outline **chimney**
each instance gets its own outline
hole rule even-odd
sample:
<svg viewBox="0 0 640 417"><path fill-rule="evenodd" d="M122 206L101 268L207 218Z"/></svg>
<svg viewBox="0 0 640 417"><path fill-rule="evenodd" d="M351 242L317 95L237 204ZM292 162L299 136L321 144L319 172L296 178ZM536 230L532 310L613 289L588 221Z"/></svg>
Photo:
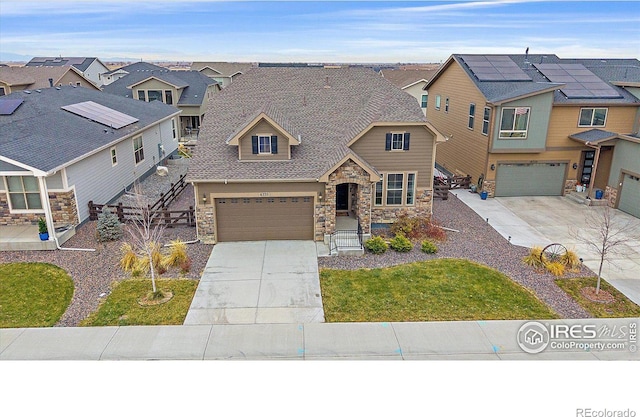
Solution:
<svg viewBox="0 0 640 417"><path fill-rule="evenodd" d="M50 78L48 79L50 87L53 87L53 80L54 82L53 78Z"/></svg>

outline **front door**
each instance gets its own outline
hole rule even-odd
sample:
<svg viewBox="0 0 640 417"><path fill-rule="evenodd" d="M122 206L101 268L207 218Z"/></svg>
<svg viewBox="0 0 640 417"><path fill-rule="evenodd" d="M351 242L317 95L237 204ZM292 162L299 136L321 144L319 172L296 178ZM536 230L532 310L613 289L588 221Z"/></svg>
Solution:
<svg viewBox="0 0 640 417"><path fill-rule="evenodd" d="M349 188L349 184L345 183L346 184L340 184L336 186L336 210L348 210L348 202Z"/></svg>
<svg viewBox="0 0 640 417"><path fill-rule="evenodd" d="M580 178L580 182L589 186L591 179L594 161L595 155L595 151L583 151L582 173Z"/></svg>

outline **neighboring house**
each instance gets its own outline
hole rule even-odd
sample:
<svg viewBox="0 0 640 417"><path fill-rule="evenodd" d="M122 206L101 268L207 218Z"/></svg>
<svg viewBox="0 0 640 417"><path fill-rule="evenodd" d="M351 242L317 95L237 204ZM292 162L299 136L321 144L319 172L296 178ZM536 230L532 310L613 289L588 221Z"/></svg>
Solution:
<svg viewBox="0 0 640 417"><path fill-rule="evenodd" d="M191 66L191 70L198 71L207 76L217 81L220 85L223 88L229 85L238 77L253 67L255 66L250 63L215 62L193 62Z"/></svg>
<svg viewBox="0 0 640 417"><path fill-rule="evenodd" d="M139 62L120 68L128 73L102 88L104 92L143 101L160 101L182 110L179 122L176 127L180 133L181 140L197 139L198 131L208 105L208 100L220 89L217 82L196 71L174 71L143 62Z"/></svg>
<svg viewBox="0 0 640 417"><path fill-rule="evenodd" d="M70 65L74 67L82 73L84 77L92 81L95 85L100 86L102 83L100 74L109 71L109 68L96 57L35 57L26 64L27 67L48 67L65 66Z"/></svg>
<svg viewBox="0 0 640 417"><path fill-rule="evenodd" d="M379 72L383 77L398 87L414 97L419 102L425 116L428 100L428 92L423 89L427 83L436 72L436 69L431 70L409 69L383 69Z"/></svg>
<svg viewBox="0 0 640 417"><path fill-rule="evenodd" d="M364 235L369 235L373 224L392 222L402 214L428 216L432 213L433 168L436 141L444 139L425 119L414 99L383 79L372 70L361 68L321 68L254 68L212 98L197 147L189 169L188 180L194 184L198 237L206 242L277 239L327 240L336 230L337 216L349 217L358 221Z"/></svg>
<svg viewBox="0 0 640 417"><path fill-rule="evenodd" d="M617 207L640 217L640 147L638 143L638 130L640 123L640 62L636 59L561 59L554 55L455 55L450 57L425 87L429 92L428 118L449 140L439 146L436 163L454 174L471 175L490 196L560 195L576 190L576 185L586 185L589 199L597 198L601 189L613 207Z"/></svg>
<svg viewBox="0 0 640 417"><path fill-rule="evenodd" d="M177 135L171 124L178 116L179 110L161 103L144 103L111 95L85 88L61 87L19 92L0 98L0 233L3 226L36 224L39 217L46 218L50 231L55 227L76 226L89 218L88 201L103 204L109 202L118 196L136 180L155 170L158 164L176 150L178 145Z"/></svg>
<svg viewBox="0 0 640 417"><path fill-rule="evenodd" d="M132 72L151 71L165 71L168 69L154 64L143 62L137 62L132 64L126 65L116 69L101 74L102 87L106 86L119 79L127 75Z"/></svg>
<svg viewBox="0 0 640 417"><path fill-rule="evenodd" d="M96 90L100 89L89 80L84 77L80 71L71 66L47 67L14 67L2 66L0 69L0 96L11 94L11 93L24 90L33 90L57 86L68 85L79 87L84 87Z"/></svg>

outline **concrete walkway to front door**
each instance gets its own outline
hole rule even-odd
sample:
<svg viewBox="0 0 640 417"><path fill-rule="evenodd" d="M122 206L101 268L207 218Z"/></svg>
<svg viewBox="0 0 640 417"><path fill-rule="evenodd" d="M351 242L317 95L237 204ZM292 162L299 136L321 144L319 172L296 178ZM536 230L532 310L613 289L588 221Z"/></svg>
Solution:
<svg viewBox="0 0 640 417"><path fill-rule="evenodd" d="M271 323L300 323L323 322L324 318L319 280L316 244L312 241L257 241L255 242L225 242L216 244L208 261L185 320L184 325Z"/></svg>

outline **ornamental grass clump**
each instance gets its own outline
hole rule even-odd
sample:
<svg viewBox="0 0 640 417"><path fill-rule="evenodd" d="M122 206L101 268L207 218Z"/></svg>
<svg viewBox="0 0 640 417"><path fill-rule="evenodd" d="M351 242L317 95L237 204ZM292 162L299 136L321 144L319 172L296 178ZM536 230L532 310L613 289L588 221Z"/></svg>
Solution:
<svg viewBox="0 0 640 417"><path fill-rule="evenodd" d="M410 252L413 247L411 241L402 234L397 234L390 242L390 247L394 250L398 252Z"/></svg>
<svg viewBox="0 0 640 417"><path fill-rule="evenodd" d="M568 250L562 256L560 260L569 270L574 271L578 270L581 264L580 259L574 251Z"/></svg>
<svg viewBox="0 0 640 417"><path fill-rule="evenodd" d="M555 261L557 262L549 262L545 264L546 269L552 274L555 276L561 276L564 274L565 270L565 266L563 263L559 262Z"/></svg>
<svg viewBox="0 0 640 417"><path fill-rule="evenodd" d="M543 248L538 246L533 246L530 250L529 254L522 259L524 263L535 268L544 268L545 264L543 261L544 258L541 258Z"/></svg>
<svg viewBox="0 0 640 417"><path fill-rule="evenodd" d="M365 247L371 252L375 254L381 254L387 251L388 245L381 236L375 236L365 242Z"/></svg>

